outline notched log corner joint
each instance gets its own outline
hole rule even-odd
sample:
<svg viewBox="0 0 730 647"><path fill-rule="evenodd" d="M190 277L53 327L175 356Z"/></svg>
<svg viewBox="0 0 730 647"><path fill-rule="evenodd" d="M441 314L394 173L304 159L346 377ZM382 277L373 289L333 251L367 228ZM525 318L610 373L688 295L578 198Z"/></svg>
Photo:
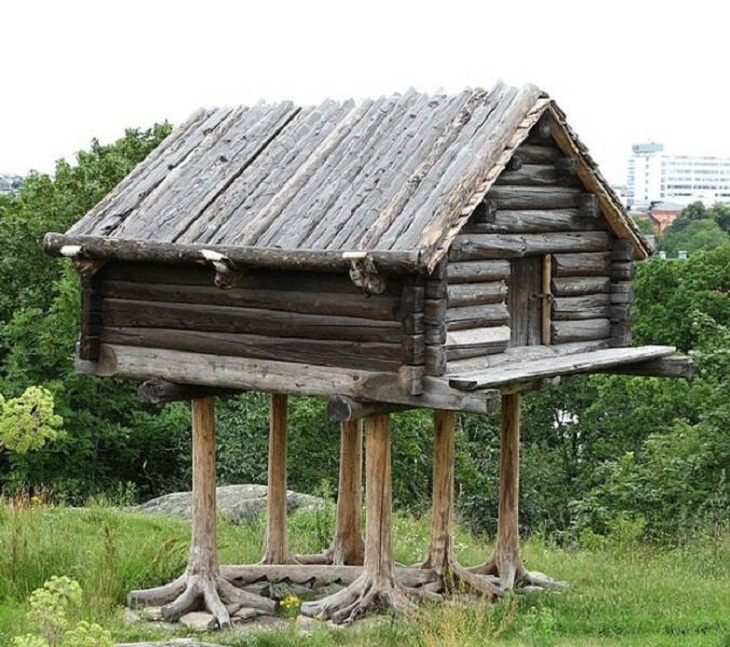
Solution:
<svg viewBox="0 0 730 647"><path fill-rule="evenodd" d="M385 291L386 285L385 277L379 274L373 260L368 256L366 252L344 252L342 258L350 262L351 267L349 271L349 275L354 284L364 292L368 296L374 294L381 294Z"/></svg>
<svg viewBox="0 0 730 647"><path fill-rule="evenodd" d="M226 256L218 252L212 250L202 249L201 253L206 262L210 263L216 271L214 282L216 286L221 289L229 289L240 283L244 273L244 269L238 266Z"/></svg>

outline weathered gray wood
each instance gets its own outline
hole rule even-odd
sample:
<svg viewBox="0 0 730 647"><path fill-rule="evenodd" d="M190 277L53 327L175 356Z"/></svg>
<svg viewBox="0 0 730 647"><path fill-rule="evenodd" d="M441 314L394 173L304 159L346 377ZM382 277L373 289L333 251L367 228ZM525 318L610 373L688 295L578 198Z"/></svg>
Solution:
<svg viewBox="0 0 730 647"><path fill-rule="evenodd" d="M144 381L138 388L138 396L141 402L148 404L160 404L169 402L184 401L220 396L233 395L241 392L233 389L227 389L189 384L174 383L158 379Z"/></svg>
<svg viewBox="0 0 730 647"><path fill-rule="evenodd" d="M345 240L356 224L342 218L342 214L352 214L367 198L373 187L371 175L373 170L371 164L379 164L388 150L395 145L395 139L407 137L411 111L421 111L426 104L423 100L423 96L410 89L401 96L388 98L380 109L380 115L371 118L373 128L360 129L360 136L345 143L357 150L357 155L352 155L330 184L336 195L327 197L324 207L326 211L317 210L320 216L320 220L301 243L301 247L311 247L332 248L338 243L335 239Z"/></svg>
<svg viewBox="0 0 730 647"><path fill-rule="evenodd" d="M605 349L610 347L610 341L605 339L580 342L548 345L509 347L504 352L473 359L467 359L448 362L448 375L457 375L515 363L571 355Z"/></svg>
<svg viewBox="0 0 730 647"><path fill-rule="evenodd" d="M506 326L476 329L452 332L448 334L445 347L449 363L466 358L503 352L509 344L510 338L510 329Z"/></svg>
<svg viewBox="0 0 730 647"><path fill-rule="evenodd" d="M586 231L577 233L558 232L537 234L464 234L456 237L448 258L453 261L476 260L492 258L515 258L530 254L583 252L595 252L609 249L609 237L607 232L597 231Z"/></svg>
<svg viewBox="0 0 730 647"><path fill-rule="evenodd" d="M248 583L261 581L276 582L291 582L297 584L304 584L315 581L323 585L335 583L346 585L352 583L361 575L363 570L363 566L321 565L275 565L254 564L250 565L221 565L221 573L226 579ZM409 567L395 566L396 578L406 586L415 587L438 580L435 572L431 570Z"/></svg>
<svg viewBox="0 0 730 647"><path fill-rule="evenodd" d="M518 186L552 186L558 184L558 174L554 165L550 164L522 164L519 169L510 170L505 169L495 181L495 186L505 185Z"/></svg>
<svg viewBox="0 0 730 647"><path fill-rule="evenodd" d="M488 223L475 224L471 221L462 229L462 233L531 233L589 231L606 230L606 225L602 220L588 219L581 216L578 209L534 210L497 210L492 221Z"/></svg>
<svg viewBox="0 0 730 647"><path fill-rule="evenodd" d="M537 345L541 344L542 330L542 300L540 296L542 288L542 258L538 256L512 260L512 271L510 280L509 303L509 324L511 331L510 346L516 346Z"/></svg>
<svg viewBox="0 0 730 647"><path fill-rule="evenodd" d="M557 297L553 299L553 315L555 319L583 319L598 318L608 316L610 304L610 295L605 293L598 293L580 296L568 297ZM595 316L590 315L595 312L600 312Z"/></svg>
<svg viewBox="0 0 730 647"><path fill-rule="evenodd" d="M450 331L481 327L495 326L507 324L509 320L509 315L507 307L504 303L495 303L476 306L472 306L449 308L446 313L446 317L447 329Z"/></svg>
<svg viewBox="0 0 730 647"><path fill-rule="evenodd" d="M595 276L609 276L610 272L610 254L607 252L588 252L590 253L553 254L553 275L556 277Z"/></svg>
<svg viewBox="0 0 730 647"><path fill-rule="evenodd" d="M447 352L443 346L427 346L425 354L425 369L427 375L438 376L445 374L447 363Z"/></svg>
<svg viewBox="0 0 730 647"><path fill-rule="evenodd" d="M406 365L420 365L424 363L425 351L426 346L425 335L403 335L401 343L401 362Z"/></svg>
<svg viewBox="0 0 730 647"><path fill-rule="evenodd" d="M634 249L631 241L624 239L615 239L612 241L611 252L611 261L628 262L634 260Z"/></svg>
<svg viewBox="0 0 730 647"><path fill-rule="evenodd" d="M432 177L439 177L432 171L454 154L454 143L470 129L474 113L479 110L482 98L480 93L463 92L458 96L440 102L444 105L432 111L434 117L442 111L446 119L446 125L438 129L432 127L433 120L426 121L419 137L410 137L399 151L398 175L403 181L391 183L392 192L386 190L381 199L384 208L380 209L377 217L361 239L361 246L369 247L373 240L379 240L384 247L392 247L394 241L402 235L408 223L398 217L404 206L411 201L418 201L417 194L429 185Z"/></svg>
<svg viewBox="0 0 730 647"><path fill-rule="evenodd" d="M611 324L611 339L610 337L611 346L616 347L627 347L632 345L632 336L631 325L629 321L624 321L622 322L616 322Z"/></svg>
<svg viewBox="0 0 730 647"><path fill-rule="evenodd" d="M417 408L437 408L487 414L492 411L495 392L485 392L468 396L450 387L445 379L427 376L423 378L423 394L414 396L403 393L398 374L355 370L335 367L322 367L267 360L260 360L158 349L148 349L116 345L102 344L99 362L79 362L76 367L80 372L101 376L112 376L143 381L157 377L173 382L194 383L210 386L316 396L346 395L355 399L408 405Z"/></svg>
<svg viewBox="0 0 730 647"><path fill-rule="evenodd" d="M81 276L81 330L78 354L81 359L93 361L98 358L103 322L102 295L100 291L101 283L100 275L96 273Z"/></svg>
<svg viewBox="0 0 730 647"><path fill-rule="evenodd" d="M399 227L391 227L382 242L394 249L405 249L411 246L431 245L438 240L448 247L449 232L445 230L453 221L453 214L469 214L469 207L484 185L484 170L497 162L503 153L503 148L494 144L498 141L506 141L513 136L538 98L534 87L526 87L517 92L498 83L477 106L448 151L434 167L435 172L426 177L419 185L413 201L414 217L407 222L402 218Z"/></svg>
<svg viewBox="0 0 730 647"><path fill-rule="evenodd" d="M328 100L317 106L303 107L293 122L272 141L251 166L238 176L225 192L220 194L178 240L182 242L203 242L207 244L229 239L243 220L248 220L246 214L259 214L270 200L329 134L332 126L346 115L350 104L343 102Z"/></svg>
<svg viewBox="0 0 730 647"><path fill-rule="evenodd" d="M149 240L139 240L108 238L93 236L71 236L49 232L44 238L44 249L49 255L58 256L63 246L81 246L79 258L106 260L154 262L176 264L200 264L203 260L202 249L213 251L227 257L236 265L278 269L304 269L329 271L349 270L350 262L344 258L341 251L288 250L275 248L263 248L239 246L208 245L156 242ZM369 251L368 255L378 268L386 272L407 273L421 269L418 251Z"/></svg>
<svg viewBox="0 0 730 647"><path fill-rule="evenodd" d="M485 304L503 302L507 294L507 285L505 281L497 281L481 283L471 283L448 285L448 301L449 307L455 307Z"/></svg>
<svg viewBox="0 0 730 647"><path fill-rule="evenodd" d="M428 345L441 345L446 341L447 329L445 322L437 326L428 326L424 335L425 343Z"/></svg>
<svg viewBox="0 0 730 647"><path fill-rule="evenodd" d="M611 335L611 323L609 318L600 318L598 319L592 319L565 321L557 321L553 323L551 329L553 343L566 343L595 340L609 338Z"/></svg>
<svg viewBox="0 0 730 647"><path fill-rule="evenodd" d="M438 326L444 323L447 310L447 299L426 299L424 305L424 319L427 326Z"/></svg>
<svg viewBox="0 0 730 647"><path fill-rule="evenodd" d="M614 262L611 262L610 274L612 281L629 281L633 279L635 274L635 265L633 261L621 262Z"/></svg>
<svg viewBox="0 0 730 647"><path fill-rule="evenodd" d="M425 287L425 297L429 299L444 299L448 297L448 285L446 280L427 280Z"/></svg>
<svg viewBox="0 0 730 647"><path fill-rule="evenodd" d="M424 365L414 366L403 365L398 368L398 382L402 392L403 393L410 396L420 396L424 391L424 376L427 374ZM424 361L426 359L424 355Z"/></svg>
<svg viewBox="0 0 730 647"><path fill-rule="evenodd" d="M343 395L335 395L328 398L326 409L326 415L329 420L343 422L360 419L375 415L381 415L408 410L410 408L406 406L384 403L360 402Z"/></svg>
<svg viewBox="0 0 730 647"><path fill-rule="evenodd" d="M676 355L671 355L663 357L643 361L632 364L624 364L599 370L595 372L605 373L642 376L680 378L691 379L694 375L696 366L692 357Z"/></svg>
<svg viewBox="0 0 730 647"><path fill-rule="evenodd" d="M629 304L633 303L635 295L634 287L630 284L620 283L613 283L610 287L610 298L612 304Z"/></svg>
<svg viewBox="0 0 730 647"><path fill-rule="evenodd" d="M675 347L663 346L643 346L634 348L600 350L593 352L518 363L474 373L451 377L448 383L454 387L466 390L501 387L509 384L532 380L539 378L595 372L595 370L627 364L635 364L640 361L658 358L670 355L675 351Z"/></svg>
<svg viewBox="0 0 730 647"><path fill-rule="evenodd" d="M510 268L509 261L505 260L491 260L487 261L449 262L447 270L448 272L448 281L449 285L458 283L473 282L483 282L508 279L510 275Z"/></svg>
<svg viewBox="0 0 730 647"><path fill-rule="evenodd" d="M536 145L527 143L524 143L518 147L516 155L519 154L525 164L549 164L554 163L564 155L557 146Z"/></svg>
<svg viewBox="0 0 730 647"><path fill-rule="evenodd" d="M598 199L594 194L589 193L585 193L580 197L579 213L582 218L591 219L598 219L600 215L600 211Z"/></svg>
<svg viewBox="0 0 730 647"><path fill-rule="evenodd" d="M294 337L302 339L333 339L355 341L381 341L389 343L400 343L401 327L399 323L349 317L323 316L253 308L238 308L219 306L200 306L192 304L163 303L106 299L103 304L105 325L118 328L161 328L260 335L274 337ZM418 322L414 320L408 334L420 334Z"/></svg>
<svg viewBox="0 0 730 647"><path fill-rule="evenodd" d="M625 322L631 322L631 309L630 304L615 304L610 306L609 311L609 317L612 323Z"/></svg>
<svg viewBox="0 0 730 647"><path fill-rule="evenodd" d="M562 157L555 160L554 165L559 176L577 176L577 159L573 157Z"/></svg>
<svg viewBox="0 0 730 647"><path fill-rule="evenodd" d="M551 286L553 294L557 297L571 297L599 293L609 293L612 289L612 285L609 277L597 277L589 276L585 277L575 276L569 277L557 277L552 279Z"/></svg>
<svg viewBox="0 0 730 647"><path fill-rule="evenodd" d="M150 195L137 206L137 213L129 216L115 232L120 237L136 239L152 238L173 241L242 173L295 117L300 109L287 101L272 105L261 104L244 111L235 111L229 120L230 126L208 146L199 146L185 165L180 166L177 172L169 174L154 193Z"/></svg>
<svg viewBox="0 0 730 647"><path fill-rule="evenodd" d="M543 187L517 187L510 185L492 186L488 194L488 198L496 203L497 209L523 210L532 209L544 210L549 209L565 209L578 208L584 191L580 188L547 186Z"/></svg>
<svg viewBox="0 0 730 647"><path fill-rule="evenodd" d="M324 366L342 366L369 370L398 371L405 348L401 344L374 342L345 341L333 339L309 339L248 334L164 328L140 327L105 327L102 336L102 343L203 353L260 359L266 359ZM415 342L410 352L423 354L423 345Z"/></svg>
<svg viewBox="0 0 730 647"><path fill-rule="evenodd" d="M141 197L151 194L169 174L188 159L201 145L205 146L204 139L215 137L218 128L232 113L231 108L219 108L208 112L200 110L193 114L189 120L176 129L145 159L145 163L138 166L110 193L102 200L81 220L76 223L68 232L74 235L83 235L96 230L104 235L112 233L137 206Z"/></svg>
<svg viewBox="0 0 730 647"><path fill-rule="evenodd" d="M109 298L147 301L257 308L312 314L343 316L390 321L396 321L396 311L411 306L390 296L374 295L367 297L361 293L347 293L281 290L236 288L222 290L212 286L154 284L112 280L106 280L101 287L101 295ZM410 292L403 295L416 296Z"/></svg>

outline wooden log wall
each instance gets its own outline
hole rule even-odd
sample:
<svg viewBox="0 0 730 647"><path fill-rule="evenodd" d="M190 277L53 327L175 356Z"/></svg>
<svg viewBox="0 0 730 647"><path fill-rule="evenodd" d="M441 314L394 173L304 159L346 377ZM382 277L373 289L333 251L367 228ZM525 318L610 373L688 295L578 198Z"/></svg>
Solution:
<svg viewBox="0 0 730 647"><path fill-rule="evenodd" d="M566 344L608 340L619 336L625 316L621 299L625 297L625 281L634 267L622 258L618 259L613 236L599 210L596 196L587 192L577 177L575 160L565 156L551 137L535 129L514 154L517 162L506 167L455 241L449 253L446 351L450 370L466 360L503 352L516 341L510 327L510 279L512 258L541 257L545 275L538 298L551 300L550 317L542 317L542 343ZM525 301L512 299L513 304Z"/></svg>
<svg viewBox="0 0 730 647"><path fill-rule="evenodd" d="M368 370L397 372L402 365L423 366L425 354L423 311L424 288L414 285L406 286L396 277L389 281L385 293L367 297L352 283L347 274L320 272L250 271L236 277L232 289L220 289L214 285L215 272L210 268L130 263L109 263L97 276L95 298L86 300L100 310L102 321L101 343L174 350Z"/></svg>

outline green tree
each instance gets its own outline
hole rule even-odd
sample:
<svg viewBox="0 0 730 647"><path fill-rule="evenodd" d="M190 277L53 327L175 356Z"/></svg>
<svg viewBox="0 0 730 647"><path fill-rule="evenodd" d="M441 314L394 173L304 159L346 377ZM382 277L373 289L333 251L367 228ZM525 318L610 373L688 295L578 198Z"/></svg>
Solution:
<svg viewBox="0 0 730 647"><path fill-rule="evenodd" d="M715 220L708 218L690 221L686 226L679 230L674 230L673 226L667 229L660 240L661 249L671 256L676 255L678 251L682 250L692 253L702 250L708 251L719 247L728 242L728 235Z"/></svg>

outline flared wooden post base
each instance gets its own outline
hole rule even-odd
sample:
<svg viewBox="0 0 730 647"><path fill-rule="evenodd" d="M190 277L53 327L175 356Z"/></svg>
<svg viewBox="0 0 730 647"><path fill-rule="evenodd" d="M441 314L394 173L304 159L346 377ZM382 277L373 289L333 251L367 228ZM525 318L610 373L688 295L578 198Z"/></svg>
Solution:
<svg viewBox="0 0 730 647"><path fill-rule="evenodd" d="M510 590L518 586L532 586L561 589L568 585L563 582L556 581L538 572L528 572L525 568L520 554L518 521L519 517L519 465L521 410L521 395L517 393L502 396L502 416L498 524L496 545L493 555L483 564L469 570L476 576L492 577L498 580L500 588L504 591Z"/></svg>
<svg viewBox="0 0 730 647"><path fill-rule="evenodd" d="M407 597L405 588L397 582L393 557L392 536L392 493L390 427L388 415L377 415L365 419L366 437L366 531L364 563L361 574L346 588L321 600L303 604L301 610L304 615L333 620L338 623L352 622L369 611L391 608L399 612L413 606Z"/></svg>
<svg viewBox="0 0 730 647"><path fill-rule="evenodd" d="M503 592L488 578L472 573L458 563L455 554L453 540L454 463L455 457L455 411L434 410L434 442L432 507L429 549L421 568L434 570L439 579L439 586L430 585L429 589L442 594L472 592L487 597L491 600L498 598Z"/></svg>
<svg viewBox="0 0 730 647"><path fill-rule="evenodd" d="M236 588L221 575L217 556L216 535L216 488L215 451L214 398L200 398L192 401L193 477L192 536L186 571L182 576L170 584L152 589L132 591L128 595L128 606L135 608L146 606L162 606L162 618L173 623L187 612L200 609L207 609L213 615L212 628L223 628L231 625L230 615L245 605L262 613L273 613L276 607L275 602L261 596L251 594Z"/></svg>

